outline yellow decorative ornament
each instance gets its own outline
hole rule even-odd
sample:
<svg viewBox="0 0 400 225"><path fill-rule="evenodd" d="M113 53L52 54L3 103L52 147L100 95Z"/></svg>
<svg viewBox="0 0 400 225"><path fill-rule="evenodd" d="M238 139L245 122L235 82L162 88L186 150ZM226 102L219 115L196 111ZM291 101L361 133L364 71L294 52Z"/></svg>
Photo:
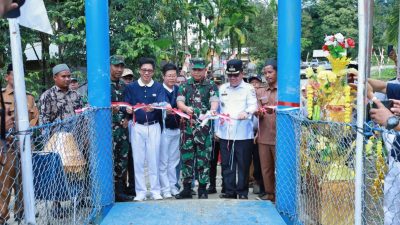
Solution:
<svg viewBox="0 0 400 225"><path fill-rule="evenodd" d="M347 65L350 63L351 60L352 59L345 56L344 56L340 58L334 58L330 55L329 55L326 57L331 64L332 68L332 71L339 74L342 70L346 69Z"/></svg>

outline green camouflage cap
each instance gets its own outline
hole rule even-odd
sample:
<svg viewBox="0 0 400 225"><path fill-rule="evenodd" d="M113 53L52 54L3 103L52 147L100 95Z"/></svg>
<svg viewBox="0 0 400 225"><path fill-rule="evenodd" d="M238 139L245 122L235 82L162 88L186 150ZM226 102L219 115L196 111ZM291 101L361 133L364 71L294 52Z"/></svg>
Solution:
<svg viewBox="0 0 400 225"><path fill-rule="evenodd" d="M202 69L206 68L206 63L204 59L200 58L195 58L190 60L192 68L193 69Z"/></svg>
<svg viewBox="0 0 400 225"><path fill-rule="evenodd" d="M125 65L125 60L123 56L119 55L114 55L110 57L110 63L113 65L117 65L121 64Z"/></svg>

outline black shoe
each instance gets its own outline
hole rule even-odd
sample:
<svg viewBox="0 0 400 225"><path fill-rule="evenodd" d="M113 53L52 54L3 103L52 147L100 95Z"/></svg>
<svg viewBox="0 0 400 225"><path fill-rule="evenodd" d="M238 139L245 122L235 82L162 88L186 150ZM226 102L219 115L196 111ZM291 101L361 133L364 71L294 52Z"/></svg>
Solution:
<svg viewBox="0 0 400 225"><path fill-rule="evenodd" d="M239 195L239 199L245 200L249 198L248 197L247 195Z"/></svg>
<svg viewBox="0 0 400 225"><path fill-rule="evenodd" d="M118 202L132 202L134 199L134 197L126 194L124 193L115 193L115 201Z"/></svg>
<svg viewBox="0 0 400 225"><path fill-rule="evenodd" d="M211 185L210 185L207 190L208 194L213 194L217 193L216 187Z"/></svg>
<svg viewBox="0 0 400 225"><path fill-rule="evenodd" d="M192 190L190 189L183 189L181 192L176 195L175 196L176 199L190 199L194 198L192 196Z"/></svg>
<svg viewBox="0 0 400 225"><path fill-rule="evenodd" d="M263 191L259 193L258 196L260 198L267 194L267 193Z"/></svg>
<svg viewBox="0 0 400 225"><path fill-rule="evenodd" d="M198 199L208 199L208 194L204 192L204 193L199 194Z"/></svg>
<svg viewBox="0 0 400 225"><path fill-rule="evenodd" d="M197 195L196 190L195 192L192 188L191 190L191 195Z"/></svg>
<svg viewBox="0 0 400 225"><path fill-rule="evenodd" d="M206 188L207 184L199 184L198 193L198 199L208 199L208 192Z"/></svg>
<svg viewBox="0 0 400 225"><path fill-rule="evenodd" d="M130 186L126 188L125 191L126 194L132 196L136 196L136 193L135 188L133 185L132 187Z"/></svg>
<svg viewBox="0 0 400 225"><path fill-rule="evenodd" d="M237 196L233 194L229 194L223 193L218 196L221 198L232 199L236 199L237 197Z"/></svg>

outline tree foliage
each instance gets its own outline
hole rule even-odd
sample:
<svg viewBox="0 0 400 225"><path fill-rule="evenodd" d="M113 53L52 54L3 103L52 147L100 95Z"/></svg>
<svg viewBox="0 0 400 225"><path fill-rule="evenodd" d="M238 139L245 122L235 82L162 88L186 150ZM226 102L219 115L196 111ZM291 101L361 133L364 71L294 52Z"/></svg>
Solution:
<svg viewBox="0 0 400 225"><path fill-rule="evenodd" d="M209 58L216 54L224 54L229 55L236 51L240 54L242 48L248 48L252 60L263 61L267 58L273 58L277 56L277 0L109 0L110 38L110 54L120 54L126 56L128 68L135 69L137 59L142 56L154 56L159 64L164 61L171 61L181 65L186 54L190 53L194 56ZM38 42L42 44L42 59L33 71L28 71L26 76L29 88L37 93L53 84L50 69L56 63L66 63L74 68L86 68L86 37L85 29L84 0L44 0L55 34L51 36L27 29L21 29L23 47ZM320 49L323 43L324 35L340 32L357 40L358 34L357 7L357 0L303 0L302 29L302 56L303 60L314 49ZM396 42L398 32L399 0L375 0L374 39L374 46L382 46ZM10 60L10 52L7 20L0 20L0 27L0 66L6 65ZM56 58L50 58L48 46L55 43L59 49L59 53ZM353 50L352 57L356 54L357 50Z"/></svg>

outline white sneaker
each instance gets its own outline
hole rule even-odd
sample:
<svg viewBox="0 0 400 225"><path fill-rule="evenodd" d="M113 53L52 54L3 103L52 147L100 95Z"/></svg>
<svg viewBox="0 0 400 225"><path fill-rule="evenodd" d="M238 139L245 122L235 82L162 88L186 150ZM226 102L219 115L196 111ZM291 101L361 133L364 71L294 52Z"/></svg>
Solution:
<svg viewBox="0 0 400 225"><path fill-rule="evenodd" d="M146 196L139 196L139 195L135 197L134 200L135 201L142 202L140 201L145 201L146 200Z"/></svg>
<svg viewBox="0 0 400 225"><path fill-rule="evenodd" d="M151 198L151 199L156 200L161 200L164 198L159 194L153 194Z"/></svg>
<svg viewBox="0 0 400 225"><path fill-rule="evenodd" d="M171 191L172 196L176 196L175 195L179 194L179 191L176 189L174 187Z"/></svg>
<svg viewBox="0 0 400 225"><path fill-rule="evenodd" d="M168 199L173 197L172 196L171 193L164 193L163 196L164 199Z"/></svg>

